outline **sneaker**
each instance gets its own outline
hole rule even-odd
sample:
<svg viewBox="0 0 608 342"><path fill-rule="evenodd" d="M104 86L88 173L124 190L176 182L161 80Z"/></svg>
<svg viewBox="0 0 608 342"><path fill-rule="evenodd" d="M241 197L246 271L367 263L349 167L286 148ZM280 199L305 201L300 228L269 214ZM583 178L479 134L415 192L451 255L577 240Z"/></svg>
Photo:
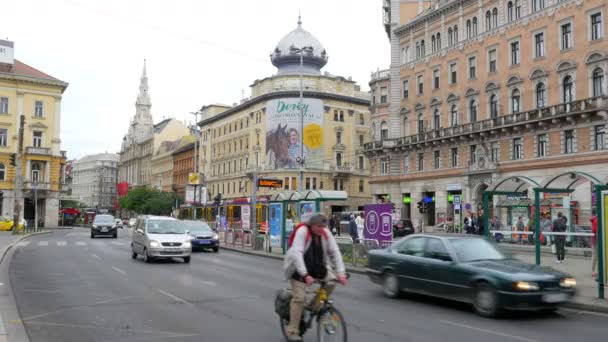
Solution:
<svg viewBox="0 0 608 342"><path fill-rule="evenodd" d="M303 341L302 337L297 334L289 334L291 335L287 335L287 341L292 342L301 342Z"/></svg>
<svg viewBox="0 0 608 342"><path fill-rule="evenodd" d="M555 262L556 263L560 263L560 260L556 259Z"/></svg>

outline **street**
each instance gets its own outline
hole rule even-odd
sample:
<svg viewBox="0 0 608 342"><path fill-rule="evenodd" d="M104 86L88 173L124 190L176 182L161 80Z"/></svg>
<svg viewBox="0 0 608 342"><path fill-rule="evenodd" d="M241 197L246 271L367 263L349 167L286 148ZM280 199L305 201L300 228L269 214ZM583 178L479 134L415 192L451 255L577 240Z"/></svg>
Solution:
<svg viewBox="0 0 608 342"><path fill-rule="evenodd" d="M218 253L195 253L190 265L177 261L162 261L149 264L130 258L130 229L119 230L119 239L101 238L91 240L87 229L77 228L34 237L20 243L10 261L10 280L24 325L32 342L55 341L283 341L273 305L276 289L287 285L282 280L282 263L277 260L256 257L222 250ZM337 288L334 299L347 321L350 341L498 341L605 341L607 315L562 309L554 314L511 313L499 320L484 319L475 315L468 306L415 296L394 300L384 298L379 287L361 275L352 275L348 286ZM307 334L305 341L315 341L314 330Z"/></svg>

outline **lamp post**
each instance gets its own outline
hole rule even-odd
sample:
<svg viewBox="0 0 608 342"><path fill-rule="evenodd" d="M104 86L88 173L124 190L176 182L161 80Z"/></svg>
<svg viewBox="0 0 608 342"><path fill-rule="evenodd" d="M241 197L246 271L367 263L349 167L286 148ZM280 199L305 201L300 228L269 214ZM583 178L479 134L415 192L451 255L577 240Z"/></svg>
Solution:
<svg viewBox="0 0 608 342"><path fill-rule="evenodd" d="M194 157L194 173L198 173L199 168L198 165L199 164L198 159L198 142L199 138L198 129L198 115L201 111L197 111L195 112L191 112L195 117L195 129L194 127L195 134ZM195 206L193 212L193 219L196 220L197 218L196 208L197 198L197 194L201 195L197 193L198 188L198 184L195 184L194 186Z"/></svg>
<svg viewBox="0 0 608 342"><path fill-rule="evenodd" d="M38 179L34 179L32 184L34 192L34 214L35 212L34 221L34 231L37 232L38 230L38 208L37 195ZM17 226L18 228L18 224L17 222Z"/></svg>
<svg viewBox="0 0 608 342"><path fill-rule="evenodd" d="M306 46L299 48L292 48L291 51L292 53L300 55L299 82L300 93L299 96L299 104L301 124L300 137L300 157L298 161L300 172L299 176L298 189L299 193L303 191L304 173L305 158L304 157L304 121L303 90L303 59L304 53L312 53L313 49L311 46Z"/></svg>

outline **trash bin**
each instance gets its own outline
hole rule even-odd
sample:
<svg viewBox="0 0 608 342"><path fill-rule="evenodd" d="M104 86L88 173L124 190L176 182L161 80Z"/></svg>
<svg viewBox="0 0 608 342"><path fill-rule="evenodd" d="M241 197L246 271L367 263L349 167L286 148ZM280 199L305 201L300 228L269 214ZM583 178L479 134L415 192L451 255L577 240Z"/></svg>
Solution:
<svg viewBox="0 0 608 342"><path fill-rule="evenodd" d="M264 249L265 235L263 234L258 234L256 237L255 241L254 250L262 250Z"/></svg>

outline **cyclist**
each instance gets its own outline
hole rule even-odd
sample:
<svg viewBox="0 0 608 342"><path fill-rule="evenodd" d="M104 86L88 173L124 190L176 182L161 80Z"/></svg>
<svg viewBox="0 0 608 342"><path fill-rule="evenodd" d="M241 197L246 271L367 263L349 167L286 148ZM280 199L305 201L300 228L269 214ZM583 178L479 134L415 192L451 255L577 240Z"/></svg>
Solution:
<svg viewBox="0 0 608 342"><path fill-rule="evenodd" d="M321 214L313 214L307 222L299 224L290 237L289 248L286 254L284 264L285 277L291 283L292 297L290 311L290 321L286 332L289 341L302 341L299 329L302 313L305 307L306 287L312 285L315 279L329 281L325 289L329 296L335 287L332 281L336 280L343 285L347 285L347 278L345 272L345 268L340 251L333 236L327 227L327 218ZM317 311L320 307L313 307Z"/></svg>

